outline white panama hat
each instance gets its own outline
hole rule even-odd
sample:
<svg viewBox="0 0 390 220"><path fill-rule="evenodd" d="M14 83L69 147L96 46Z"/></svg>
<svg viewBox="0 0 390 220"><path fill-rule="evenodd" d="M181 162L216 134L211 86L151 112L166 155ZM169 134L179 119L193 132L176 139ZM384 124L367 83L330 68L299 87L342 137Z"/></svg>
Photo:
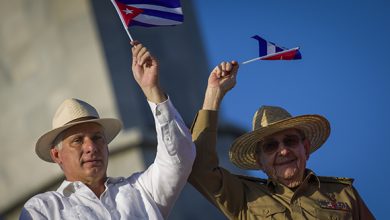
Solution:
<svg viewBox="0 0 390 220"><path fill-rule="evenodd" d="M112 118L100 118L98 113L94 107L87 103L81 100L71 98L65 100L58 108L53 118L52 123L52 130L47 132L39 138L36 144L35 150L37 155L43 160L49 162L54 162L51 158L50 154L50 150L54 145L54 141L60 133L73 126L84 123L93 122L100 124L104 128L104 132L107 142L110 143L120 131L122 127L122 123L118 119Z"/></svg>

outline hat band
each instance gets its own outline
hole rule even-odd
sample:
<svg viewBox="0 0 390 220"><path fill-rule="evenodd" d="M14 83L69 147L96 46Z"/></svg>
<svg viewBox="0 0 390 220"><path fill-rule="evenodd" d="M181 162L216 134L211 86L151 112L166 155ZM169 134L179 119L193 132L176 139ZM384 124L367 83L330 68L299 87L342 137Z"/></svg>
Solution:
<svg viewBox="0 0 390 220"><path fill-rule="evenodd" d="M81 121L85 121L93 119L98 119L98 117L92 116L85 116L87 117L83 117L75 119L70 121L63 125L67 125L72 123Z"/></svg>

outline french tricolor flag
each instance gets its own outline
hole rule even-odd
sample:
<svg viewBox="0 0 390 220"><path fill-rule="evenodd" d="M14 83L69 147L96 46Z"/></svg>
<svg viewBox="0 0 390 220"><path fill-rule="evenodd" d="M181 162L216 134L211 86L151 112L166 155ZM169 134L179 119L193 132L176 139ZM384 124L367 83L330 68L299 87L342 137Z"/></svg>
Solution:
<svg viewBox="0 0 390 220"><path fill-rule="evenodd" d="M301 54L299 50L299 47L297 47L290 49L278 46L274 43L267 41L256 34L255 36L251 37L257 40L259 44L259 57L243 62L243 64L258 60L291 60L302 59Z"/></svg>

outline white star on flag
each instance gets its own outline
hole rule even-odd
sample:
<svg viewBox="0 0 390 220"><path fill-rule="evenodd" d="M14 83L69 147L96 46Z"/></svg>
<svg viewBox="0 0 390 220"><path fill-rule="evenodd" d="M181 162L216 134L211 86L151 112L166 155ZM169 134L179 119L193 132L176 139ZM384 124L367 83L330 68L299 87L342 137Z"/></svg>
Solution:
<svg viewBox="0 0 390 220"><path fill-rule="evenodd" d="M126 13L126 15L131 14L133 14L133 10L131 10L127 8L124 10L122 11Z"/></svg>
<svg viewBox="0 0 390 220"><path fill-rule="evenodd" d="M129 32L129 27L132 26L153 27L160 26L174 26L183 23L183 14L180 2L180 0L115 0L111 0L119 16L124 28L132 42L133 40Z"/></svg>

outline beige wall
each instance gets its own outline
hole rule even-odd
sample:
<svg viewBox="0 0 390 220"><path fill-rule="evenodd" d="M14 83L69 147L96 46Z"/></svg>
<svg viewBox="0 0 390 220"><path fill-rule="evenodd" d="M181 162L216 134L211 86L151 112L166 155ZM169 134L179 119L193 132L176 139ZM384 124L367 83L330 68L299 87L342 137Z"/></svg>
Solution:
<svg viewBox="0 0 390 220"><path fill-rule="evenodd" d="M0 138L1 142L0 165L0 214L25 196L61 175L59 168L55 165L41 161L34 153L34 144L38 137L49 129L51 125L51 118L59 104L67 97L78 97L94 105L102 116L111 117L117 116L114 100L105 62L88 1L82 0L0 0L0 125ZM144 168L142 161L132 160L131 168L137 170Z"/></svg>
<svg viewBox="0 0 390 220"><path fill-rule="evenodd" d="M55 189L55 184L61 181L61 171L56 165L41 161L35 154L34 147L37 138L51 127L51 119L57 107L65 98L72 97L80 98L94 105L102 117L118 117L125 122L126 129L110 144L111 154L108 172L109 176L127 176L135 171L140 171L153 161L155 153L155 135L153 123L144 97L135 84L128 66L130 58L127 36L118 22L119 20L109 0L0 0L0 141L0 218L17 219L21 207L27 198L40 190ZM185 17L185 24L172 28L134 28L131 32L136 39L141 39L159 59L161 64L160 81L188 125L201 105L209 70L191 0L182 1ZM203 219L207 213L206 219L226 219L188 184L175 206L169 219ZM220 162L226 166L226 149L221 147L223 155ZM230 140L236 135L225 132L225 140Z"/></svg>

